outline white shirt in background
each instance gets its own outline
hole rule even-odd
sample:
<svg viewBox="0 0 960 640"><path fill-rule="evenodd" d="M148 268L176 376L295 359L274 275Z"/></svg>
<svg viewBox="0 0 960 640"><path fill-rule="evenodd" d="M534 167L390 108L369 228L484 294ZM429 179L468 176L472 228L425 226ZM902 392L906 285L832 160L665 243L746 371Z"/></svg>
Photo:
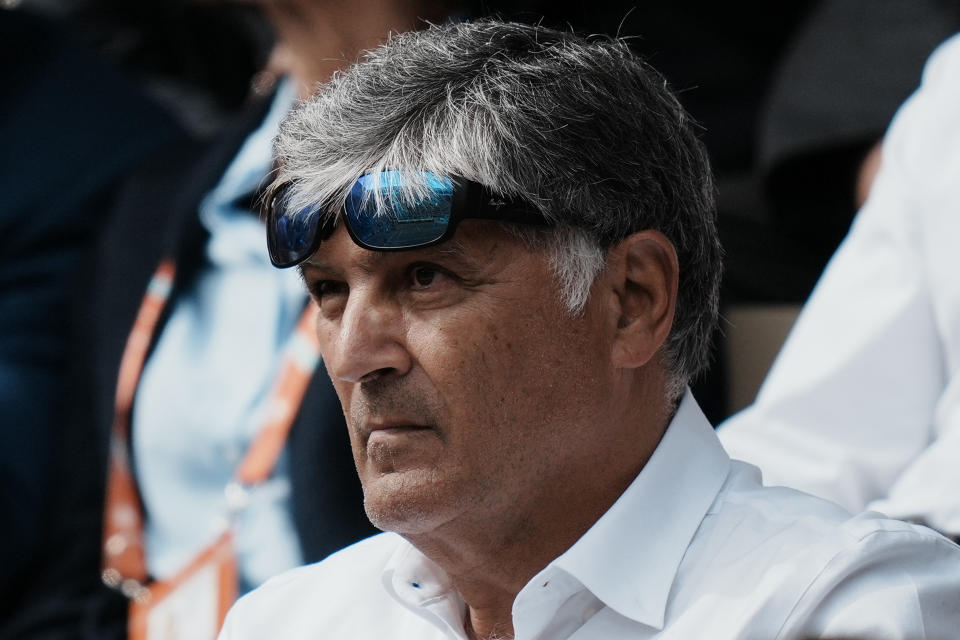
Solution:
<svg viewBox="0 0 960 640"><path fill-rule="evenodd" d="M960 536L960 37L954 37L935 52L925 68L922 86L898 112L883 143L883 162L870 196L805 307L752 406L721 425L718 436L732 456L760 466L767 483L794 487L835 501L854 512L872 508L894 517L920 521L952 536Z"/></svg>

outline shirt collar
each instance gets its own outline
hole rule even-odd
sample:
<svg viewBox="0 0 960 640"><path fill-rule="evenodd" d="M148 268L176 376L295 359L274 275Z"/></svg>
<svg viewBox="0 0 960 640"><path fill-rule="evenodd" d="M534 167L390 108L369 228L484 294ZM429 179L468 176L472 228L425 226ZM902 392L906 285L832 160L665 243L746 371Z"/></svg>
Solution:
<svg viewBox="0 0 960 640"><path fill-rule="evenodd" d="M678 568L693 537L714 501L729 472L730 460L688 389L661 441L642 471L614 504L573 546L550 565L572 575L606 605L625 617L659 629L663 626L667 602Z"/></svg>
<svg viewBox="0 0 960 640"><path fill-rule="evenodd" d="M449 593L452 589L452 584L446 573L435 563L410 544L402 541L385 567L382 575L383 583L388 592L399 600L418 605Z"/></svg>
<svg viewBox="0 0 960 640"><path fill-rule="evenodd" d="M530 584L538 583L543 575L558 569L570 575L614 611L637 622L660 629L664 623L667 601L680 564L692 539L719 492L729 472L730 460L688 389L661 441L642 471L613 505L573 546L544 569ZM419 614L430 617L426 610L443 605L448 611L432 611L452 628L454 616L462 617L462 599L450 597L454 590L445 571L403 540L383 571L383 583L388 592L398 601Z"/></svg>
<svg viewBox="0 0 960 640"><path fill-rule="evenodd" d="M453 587L452 583L444 570L401 537L398 546L385 567L382 576L383 587L395 600L416 614L449 631L456 637L464 637L463 623L465 612L465 603Z"/></svg>

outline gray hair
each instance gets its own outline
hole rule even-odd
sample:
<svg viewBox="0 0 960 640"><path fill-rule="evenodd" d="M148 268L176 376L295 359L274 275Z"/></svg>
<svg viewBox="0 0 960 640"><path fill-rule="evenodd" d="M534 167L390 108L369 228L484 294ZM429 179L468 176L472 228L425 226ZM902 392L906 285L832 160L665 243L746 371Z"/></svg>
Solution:
<svg viewBox="0 0 960 640"><path fill-rule="evenodd" d="M418 197L417 171L457 176L483 184L495 193L528 201L557 226L550 232L536 232L539 244L550 256L569 309L575 313L585 306L592 283L602 269L607 250L631 234L648 228L660 231L675 245L680 267L679 292L673 326L661 356L670 377L670 396L676 399L690 379L707 365L711 333L716 323L721 254L715 223L715 194L708 159L692 123L661 75L629 50L622 40L604 37L587 38L542 27L487 19L439 26L395 36L386 44L367 53L363 61L333 78L320 92L297 108L284 123L276 143L281 182L291 182L289 202L293 211L317 202L327 203L327 215L336 216L354 180L366 173L393 170L410 172L410 198Z"/></svg>

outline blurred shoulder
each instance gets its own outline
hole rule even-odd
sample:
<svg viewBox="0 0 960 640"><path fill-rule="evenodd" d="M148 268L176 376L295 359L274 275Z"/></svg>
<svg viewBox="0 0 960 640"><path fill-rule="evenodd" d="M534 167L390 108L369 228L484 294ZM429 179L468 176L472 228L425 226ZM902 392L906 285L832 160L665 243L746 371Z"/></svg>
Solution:
<svg viewBox="0 0 960 640"><path fill-rule="evenodd" d="M923 84L955 83L955 78L949 78L960 72L960 33L942 43L931 55L925 65L923 76Z"/></svg>

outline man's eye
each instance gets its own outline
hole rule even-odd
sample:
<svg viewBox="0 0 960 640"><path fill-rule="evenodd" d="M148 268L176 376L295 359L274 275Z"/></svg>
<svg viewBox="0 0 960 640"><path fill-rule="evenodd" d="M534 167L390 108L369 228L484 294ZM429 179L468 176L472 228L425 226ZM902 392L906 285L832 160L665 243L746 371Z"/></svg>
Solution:
<svg viewBox="0 0 960 640"><path fill-rule="evenodd" d="M319 280L310 284L310 292L318 301L322 301L326 298L347 293L347 287L346 283L332 280Z"/></svg>
<svg viewBox="0 0 960 640"><path fill-rule="evenodd" d="M444 276L437 268L427 265L415 265L410 270L410 276L412 284L416 287L424 288L435 284L437 280Z"/></svg>

